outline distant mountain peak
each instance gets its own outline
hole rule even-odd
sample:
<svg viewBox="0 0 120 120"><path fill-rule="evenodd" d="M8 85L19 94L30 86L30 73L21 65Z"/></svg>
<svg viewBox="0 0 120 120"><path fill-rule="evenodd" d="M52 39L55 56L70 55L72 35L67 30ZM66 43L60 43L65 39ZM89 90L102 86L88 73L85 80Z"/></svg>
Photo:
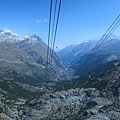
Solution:
<svg viewBox="0 0 120 120"><path fill-rule="evenodd" d="M37 40L35 41L39 40L42 40L40 37L35 34L34 34L30 36L32 39L33 40Z"/></svg>
<svg viewBox="0 0 120 120"><path fill-rule="evenodd" d="M31 35L27 34L26 33L25 38L30 38L30 36Z"/></svg>
<svg viewBox="0 0 120 120"><path fill-rule="evenodd" d="M27 40L26 43L31 44L40 43L42 40L40 37L34 34L32 35L27 35L21 39L25 40L26 39Z"/></svg>
<svg viewBox="0 0 120 120"><path fill-rule="evenodd" d="M9 29L5 27L3 30L3 32L8 33L12 34L10 35L19 36L17 34L13 32Z"/></svg>
<svg viewBox="0 0 120 120"><path fill-rule="evenodd" d="M11 30L5 27L3 30L5 32L13 32Z"/></svg>
<svg viewBox="0 0 120 120"><path fill-rule="evenodd" d="M40 37L35 34L34 34L30 36L35 38Z"/></svg>
<svg viewBox="0 0 120 120"><path fill-rule="evenodd" d="M119 39L119 37L118 36L113 34L113 35L110 36L109 39Z"/></svg>

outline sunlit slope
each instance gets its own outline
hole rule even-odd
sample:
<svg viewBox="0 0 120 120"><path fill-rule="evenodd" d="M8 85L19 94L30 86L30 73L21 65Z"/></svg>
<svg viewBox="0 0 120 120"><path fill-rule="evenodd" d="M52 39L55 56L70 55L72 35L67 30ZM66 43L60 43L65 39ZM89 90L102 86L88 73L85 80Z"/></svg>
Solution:
<svg viewBox="0 0 120 120"><path fill-rule="evenodd" d="M9 45L4 43L0 43L0 75L1 77L5 76L9 78L14 73L15 73L21 76L21 80L23 75L28 76L35 78L39 78L43 77L45 73L45 69L42 65L38 64L36 60L34 59L28 54L22 50L17 48L13 46L9 46ZM9 75L7 74L8 72L9 74Z"/></svg>

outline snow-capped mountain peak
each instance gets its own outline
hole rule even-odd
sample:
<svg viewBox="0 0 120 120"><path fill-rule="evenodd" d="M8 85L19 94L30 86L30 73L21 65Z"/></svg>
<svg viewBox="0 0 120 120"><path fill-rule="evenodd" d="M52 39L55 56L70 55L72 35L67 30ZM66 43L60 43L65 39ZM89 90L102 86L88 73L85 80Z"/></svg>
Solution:
<svg viewBox="0 0 120 120"><path fill-rule="evenodd" d="M13 32L9 29L5 27L3 30L5 32L11 32L9 33Z"/></svg>
<svg viewBox="0 0 120 120"><path fill-rule="evenodd" d="M3 30L0 30L0 42L12 42L21 41L23 39L15 33L10 30L9 29L5 27Z"/></svg>
<svg viewBox="0 0 120 120"><path fill-rule="evenodd" d="M12 34L10 35L19 36L17 34L13 32L9 29L5 27L3 30L3 32L8 33Z"/></svg>
<svg viewBox="0 0 120 120"><path fill-rule="evenodd" d="M27 35L23 37L20 36L13 32L9 29L5 27L3 30L0 30L0 42L16 42L26 40L27 43L33 43L31 44L42 42L42 39L38 36L34 34L32 35Z"/></svg>
<svg viewBox="0 0 120 120"><path fill-rule="evenodd" d="M26 43L28 43L32 44L41 42L42 40L40 37L34 34L33 35L29 36L31 35L26 35L25 38L22 39L27 39Z"/></svg>
<svg viewBox="0 0 120 120"><path fill-rule="evenodd" d="M30 35L26 34L28 35L25 35L25 38L29 38L30 40Z"/></svg>

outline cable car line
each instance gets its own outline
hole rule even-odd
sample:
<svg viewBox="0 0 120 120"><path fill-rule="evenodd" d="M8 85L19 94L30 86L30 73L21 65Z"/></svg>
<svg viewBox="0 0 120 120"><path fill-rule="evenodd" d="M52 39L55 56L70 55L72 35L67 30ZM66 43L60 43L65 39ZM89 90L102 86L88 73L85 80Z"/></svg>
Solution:
<svg viewBox="0 0 120 120"><path fill-rule="evenodd" d="M52 65L51 61L52 57L52 49L53 39L54 31L55 27L54 29L55 25L55 21L56 15L57 4L57 0L55 2L55 6L54 13L53 22L52 31L51 40L50 53L50 59L49 60Z"/></svg>
<svg viewBox="0 0 120 120"><path fill-rule="evenodd" d="M108 35L107 35L105 39L107 40L112 34L119 26L120 24L120 19L119 22L114 28L113 30L112 28L112 32ZM98 47L100 47L105 43L103 42L106 40L102 41ZM95 52L96 52L96 51L95 50Z"/></svg>
<svg viewBox="0 0 120 120"><path fill-rule="evenodd" d="M53 8L52 4L52 0L51 0L50 7L50 12L49 25L48 38L48 42L47 55L47 59L46 74L48 78L49 76L48 72L49 73L50 73L49 66L51 68L54 51L54 47L55 45L57 30L59 21L61 6L62 0L59 1L58 8L58 12L57 9L57 0L56 0L55 4L54 15L53 21L52 32L52 37L51 34L51 28L52 14L52 6ZM56 15L56 10L57 12L57 18ZM51 43L51 48L49 44ZM56 18L56 22L55 20Z"/></svg>
<svg viewBox="0 0 120 120"><path fill-rule="evenodd" d="M47 53L47 57L46 70L46 74L48 74L48 70L49 60L48 62L49 58L49 51L50 47L49 49L50 37L50 35L51 31L50 33L51 28L50 30L51 25L51 21L52 11L52 0L50 0L50 13L49 20L49 24L48 37L48 42Z"/></svg>
<svg viewBox="0 0 120 120"><path fill-rule="evenodd" d="M52 53L51 58L52 56L51 63L52 63L53 56L55 43L56 39L56 36L58 25L60 13L62 0L60 0L59 5L58 12L56 25L55 30L54 39L52 49Z"/></svg>
<svg viewBox="0 0 120 120"><path fill-rule="evenodd" d="M100 46L101 47L102 44L103 46L104 41L108 39L113 32L117 29L120 24L119 22L120 22L119 16L120 18L120 15L118 15L118 16L109 28L101 38L96 45L91 51L87 57L77 70L75 73L77 73L81 71L84 66L90 58L97 50ZM116 24L116 22L117 22L117 23ZM114 26L114 24L115 24L115 25ZM113 26L113 27L112 28L112 26ZM119 20L118 20L118 19L119 19Z"/></svg>

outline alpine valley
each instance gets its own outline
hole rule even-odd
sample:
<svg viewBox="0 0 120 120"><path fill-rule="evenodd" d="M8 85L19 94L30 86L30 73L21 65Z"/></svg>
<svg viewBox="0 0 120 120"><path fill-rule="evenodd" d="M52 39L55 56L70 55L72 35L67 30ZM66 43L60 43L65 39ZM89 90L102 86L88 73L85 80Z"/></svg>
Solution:
<svg viewBox="0 0 120 120"><path fill-rule="evenodd" d="M48 68L49 74L46 74L47 58L47 46L40 37L34 34L29 36L21 37L14 33L9 30L5 31L0 30L0 120L120 120L120 38L116 36L111 37L94 53L86 64L83 68L81 66L86 58L90 53L92 49L97 45L98 39L86 41L77 45L72 45L65 48L53 54L53 59L52 64Z"/></svg>

